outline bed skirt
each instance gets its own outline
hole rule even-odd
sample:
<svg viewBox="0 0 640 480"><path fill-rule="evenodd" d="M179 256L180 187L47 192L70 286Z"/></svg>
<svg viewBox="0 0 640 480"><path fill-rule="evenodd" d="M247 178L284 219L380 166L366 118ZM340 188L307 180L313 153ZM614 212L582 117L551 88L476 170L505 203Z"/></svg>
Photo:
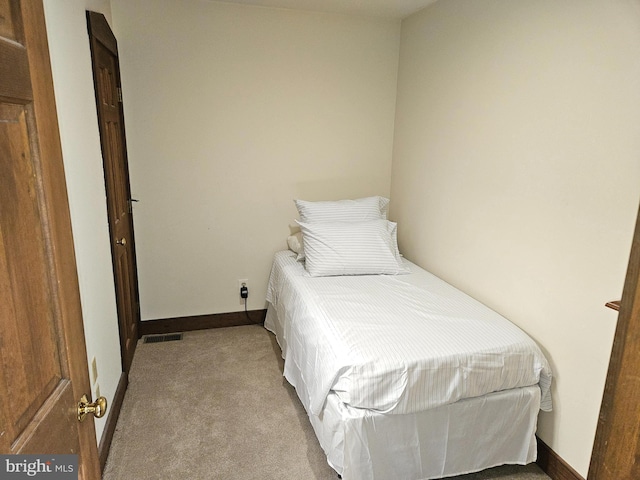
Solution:
<svg viewBox="0 0 640 480"><path fill-rule="evenodd" d="M309 414L309 418L330 465L346 480L426 480L470 473L505 464L527 464L535 461L537 453L535 434L540 402L540 389L537 385L493 393L420 412L405 414L385 414L344 405L334 393L329 395L320 415ZM275 335L285 357L286 347L282 324L274 307L269 303L264 327ZM308 414L310 399L305 397L306 388L299 368L293 365L287 379L294 387Z"/></svg>

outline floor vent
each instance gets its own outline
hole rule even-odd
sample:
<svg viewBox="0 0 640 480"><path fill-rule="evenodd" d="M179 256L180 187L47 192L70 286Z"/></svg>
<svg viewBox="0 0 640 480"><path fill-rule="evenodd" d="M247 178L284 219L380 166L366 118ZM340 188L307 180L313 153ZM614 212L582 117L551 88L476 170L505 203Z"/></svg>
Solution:
<svg viewBox="0 0 640 480"><path fill-rule="evenodd" d="M181 333L173 333L175 334L153 335L149 335L144 337L144 343L156 343L182 340L183 334Z"/></svg>

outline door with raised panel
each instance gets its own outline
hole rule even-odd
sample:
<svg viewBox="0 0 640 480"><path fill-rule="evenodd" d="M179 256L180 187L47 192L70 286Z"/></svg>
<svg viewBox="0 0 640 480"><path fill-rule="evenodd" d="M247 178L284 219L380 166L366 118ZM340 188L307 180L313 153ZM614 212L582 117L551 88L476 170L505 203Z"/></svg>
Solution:
<svg viewBox="0 0 640 480"><path fill-rule="evenodd" d="M90 393L85 343L73 242L59 136L43 9L41 0L0 0L0 363L0 452L4 454L79 454L80 479L96 480L100 477L95 431L92 418L80 423L77 418L77 404L83 393Z"/></svg>
<svg viewBox="0 0 640 480"><path fill-rule="evenodd" d="M112 256L119 324L123 372L128 373L130 368L138 338L139 304L132 212L124 123L117 44L114 36L104 16L95 12L87 12L97 110L103 160Z"/></svg>

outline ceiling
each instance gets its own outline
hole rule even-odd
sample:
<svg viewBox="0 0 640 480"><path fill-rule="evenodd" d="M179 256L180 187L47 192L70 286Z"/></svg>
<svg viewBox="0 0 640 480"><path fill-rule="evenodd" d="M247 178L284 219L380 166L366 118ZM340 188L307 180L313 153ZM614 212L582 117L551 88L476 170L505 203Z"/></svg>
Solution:
<svg viewBox="0 0 640 480"><path fill-rule="evenodd" d="M371 16L401 19L420 10L428 5L433 3L438 0L223 0L229 3L242 4L269 7L347 14L354 15Z"/></svg>

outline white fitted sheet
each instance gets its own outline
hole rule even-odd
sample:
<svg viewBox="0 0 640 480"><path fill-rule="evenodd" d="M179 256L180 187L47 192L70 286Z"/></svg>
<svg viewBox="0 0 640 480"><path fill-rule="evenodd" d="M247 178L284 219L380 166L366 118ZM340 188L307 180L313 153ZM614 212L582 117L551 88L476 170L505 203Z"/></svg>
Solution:
<svg viewBox="0 0 640 480"><path fill-rule="evenodd" d="M321 414L329 395L334 394L345 406L394 414L414 413L499 391L537 385L541 392L541 409L551 410L550 384L551 372L547 361L533 340L508 320L430 273L405 260L411 273L406 275L377 275L330 277L310 277L291 251L282 251L275 255L266 299L274 308L283 325L278 337L285 359L285 376L294 386L298 375L297 388L306 388L309 414Z"/></svg>

